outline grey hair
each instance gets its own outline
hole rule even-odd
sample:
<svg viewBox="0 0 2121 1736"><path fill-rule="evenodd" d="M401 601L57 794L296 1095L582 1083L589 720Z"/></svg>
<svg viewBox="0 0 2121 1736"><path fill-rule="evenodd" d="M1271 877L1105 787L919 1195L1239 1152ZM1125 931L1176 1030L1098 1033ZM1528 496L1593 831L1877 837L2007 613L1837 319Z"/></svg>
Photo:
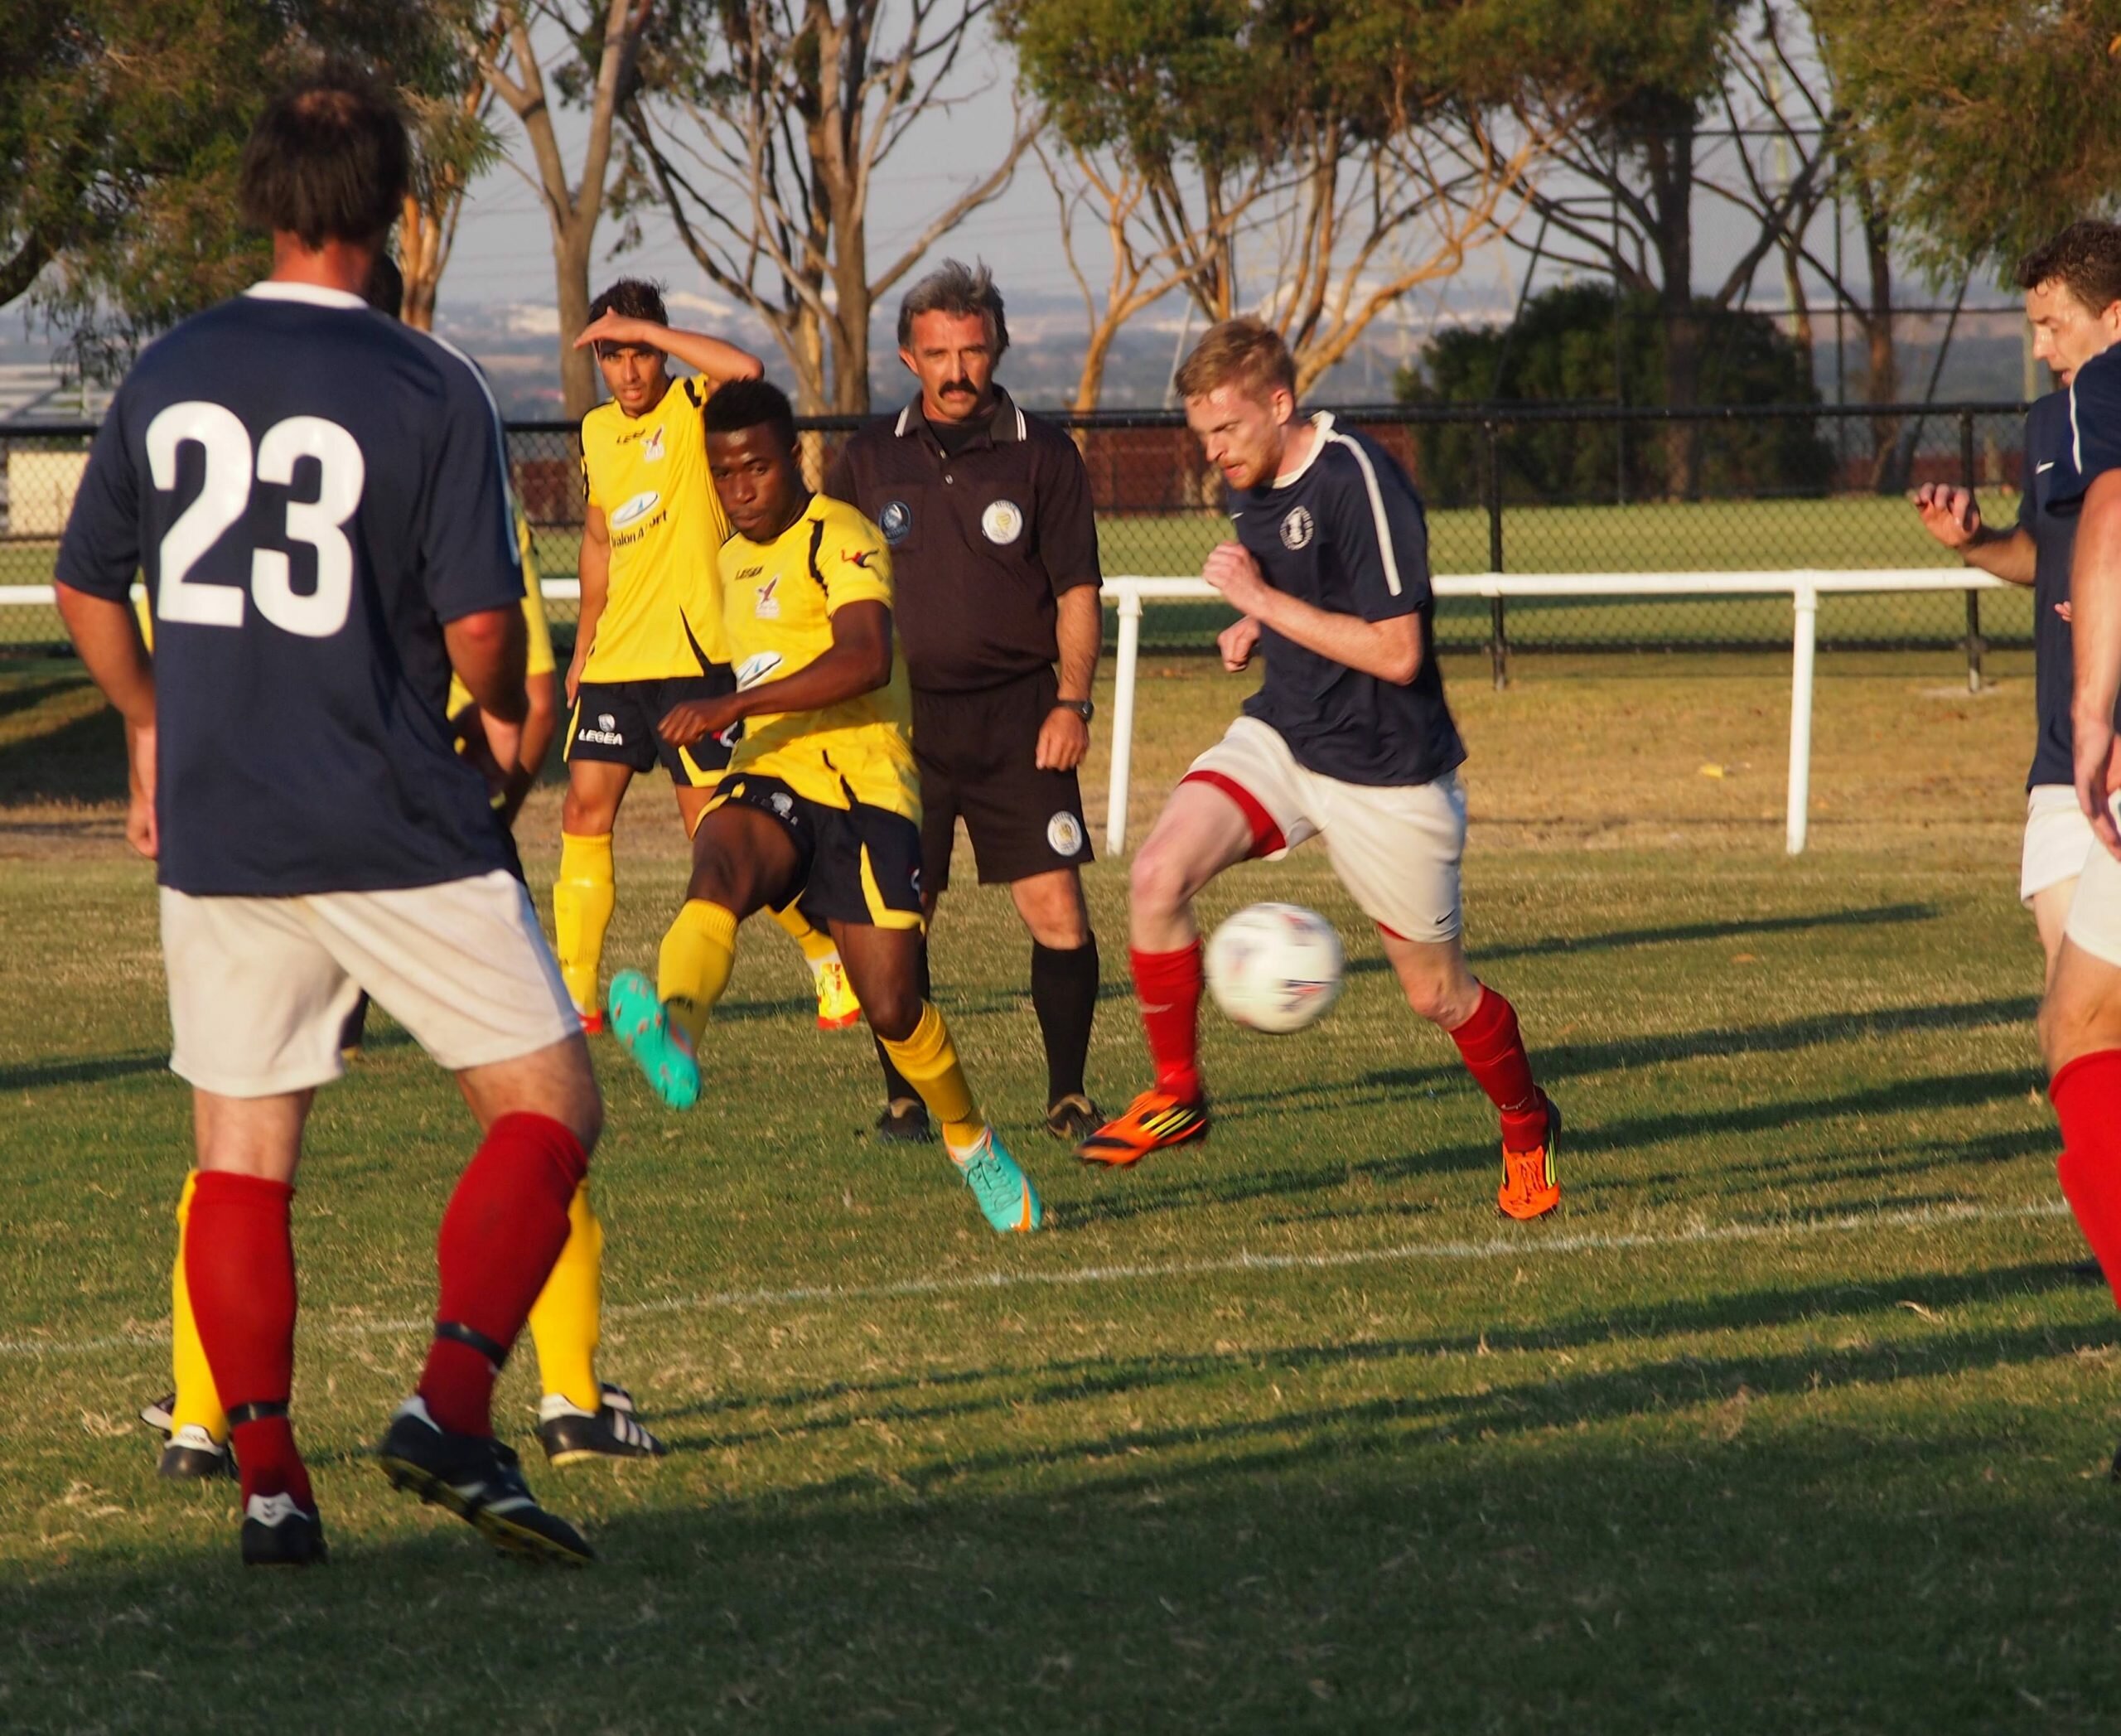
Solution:
<svg viewBox="0 0 2121 1736"><path fill-rule="evenodd" d="M946 259L941 266L915 283L901 302L897 334L900 348L911 347L913 320L922 313L940 312L955 317L986 316L995 358L998 360L1010 345L1003 299L984 262L970 268L956 259Z"/></svg>

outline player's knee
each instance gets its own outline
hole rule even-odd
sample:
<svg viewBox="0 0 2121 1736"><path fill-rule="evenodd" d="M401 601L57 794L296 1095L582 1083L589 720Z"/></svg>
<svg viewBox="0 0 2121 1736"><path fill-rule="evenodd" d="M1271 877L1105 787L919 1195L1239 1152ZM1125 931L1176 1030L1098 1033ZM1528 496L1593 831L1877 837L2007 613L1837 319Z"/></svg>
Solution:
<svg viewBox="0 0 2121 1736"><path fill-rule="evenodd" d="M1410 1008L1419 1016L1447 1032L1462 1024L1476 1011L1481 990L1477 982L1462 973L1421 972L1402 974L1402 988Z"/></svg>
<svg viewBox="0 0 2121 1736"><path fill-rule="evenodd" d="M916 984L895 982L882 985L865 984L862 995L863 1011L874 1033L885 1042L901 1042L911 1036L919 1023L924 1003Z"/></svg>
<svg viewBox="0 0 2121 1736"><path fill-rule="evenodd" d="M1129 870L1130 896L1137 910L1158 914L1173 914L1183 908L1195 889L1186 863L1176 851L1152 839L1137 855Z"/></svg>
<svg viewBox="0 0 2121 1736"><path fill-rule="evenodd" d="M616 817L615 810L600 798L587 796L571 785L563 798L562 830L576 837L599 837L611 829Z"/></svg>

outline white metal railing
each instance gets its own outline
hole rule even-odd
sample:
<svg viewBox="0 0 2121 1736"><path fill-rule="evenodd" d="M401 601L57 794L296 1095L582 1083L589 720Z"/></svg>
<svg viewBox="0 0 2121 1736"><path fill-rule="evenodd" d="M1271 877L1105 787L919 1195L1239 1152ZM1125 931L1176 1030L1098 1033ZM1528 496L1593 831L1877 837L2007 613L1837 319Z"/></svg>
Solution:
<svg viewBox="0 0 2121 1736"><path fill-rule="evenodd" d="M1818 607L1822 595L1993 590L2009 588L1992 577L1964 568L1884 568L1881 569L1774 569L1734 572L1483 574L1436 576L1431 584L1438 597L1486 598L1790 596L1793 608L1791 712L1786 812L1786 849L1800 854L1806 844ZM1101 594L1117 606L1118 619L1106 833L1106 852L1115 856L1124 851L1137 698L1141 621L1146 601L1215 601L1218 593L1198 578L1128 576L1105 579ZM54 588L47 585L0 586L0 605L53 605ZM577 600L578 581L553 578L543 581L543 593L550 601Z"/></svg>

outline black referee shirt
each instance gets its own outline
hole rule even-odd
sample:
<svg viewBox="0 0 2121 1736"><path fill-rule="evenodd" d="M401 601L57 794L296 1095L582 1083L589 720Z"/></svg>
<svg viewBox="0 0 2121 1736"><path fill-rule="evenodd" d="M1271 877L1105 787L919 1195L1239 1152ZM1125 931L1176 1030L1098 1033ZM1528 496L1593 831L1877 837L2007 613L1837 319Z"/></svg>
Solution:
<svg viewBox="0 0 2121 1736"><path fill-rule="evenodd" d="M947 453L916 400L893 418L879 419L860 430L843 447L825 481L824 493L855 506L880 527L892 553L896 626L913 688L928 693L964 693L994 688L1051 667L1058 657L1056 597L1077 586L1102 583L1087 473L1075 444L1061 429L1023 411L998 386L991 422L953 455Z"/></svg>

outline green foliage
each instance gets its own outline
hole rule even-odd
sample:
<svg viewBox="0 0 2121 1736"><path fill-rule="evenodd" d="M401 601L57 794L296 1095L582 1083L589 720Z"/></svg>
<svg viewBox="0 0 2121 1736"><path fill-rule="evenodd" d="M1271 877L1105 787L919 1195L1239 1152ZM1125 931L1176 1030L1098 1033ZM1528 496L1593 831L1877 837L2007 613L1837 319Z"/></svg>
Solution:
<svg viewBox="0 0 2121 1736"><path fill-rule="evenodd" d="M1901 239L1932 281L1953 282L1967 267L1992 267L2006 277L2017 259L2075 217L2113 213L2121 194L2121 17L2106 0L1819 0L1814 9L1823 46L1855 124L1852 159L1885 192Z"/></svg>
<svg viewBox="0 0 2121 1736"><path fill-rule="evenodd" d="M1655 404L1665 402L1661 311L1654 296L1637 293L1623 298L1618 344L1624 392L1616 394L1614 293L1604 285L1576 283L1533 296L1513 326L1447 329L1429 341L1418 369L1404 370L1396 384L1399 401L1418 404ZM1557 501L1613 497L1625 450L1627 497L1655 499L1669 493L1669 446L1649 428L1605 423L1519 424L1503 440L1505 494L1511 498ZM1802 352L1764 315L1722 310L1698 297L1694 310L1708 336L1701 359L1699 404L1706 407L1814 404L1818 396ZM1823 491L1831 475L1832 452L1808 419L1777 418L1721 425L1700 443L1698 486L1703 494L1741 496ZM1481 498L1484 458L1478 430L1426 424L1416 429L1420 482L1437 503L1465 503Z"/></svg>

